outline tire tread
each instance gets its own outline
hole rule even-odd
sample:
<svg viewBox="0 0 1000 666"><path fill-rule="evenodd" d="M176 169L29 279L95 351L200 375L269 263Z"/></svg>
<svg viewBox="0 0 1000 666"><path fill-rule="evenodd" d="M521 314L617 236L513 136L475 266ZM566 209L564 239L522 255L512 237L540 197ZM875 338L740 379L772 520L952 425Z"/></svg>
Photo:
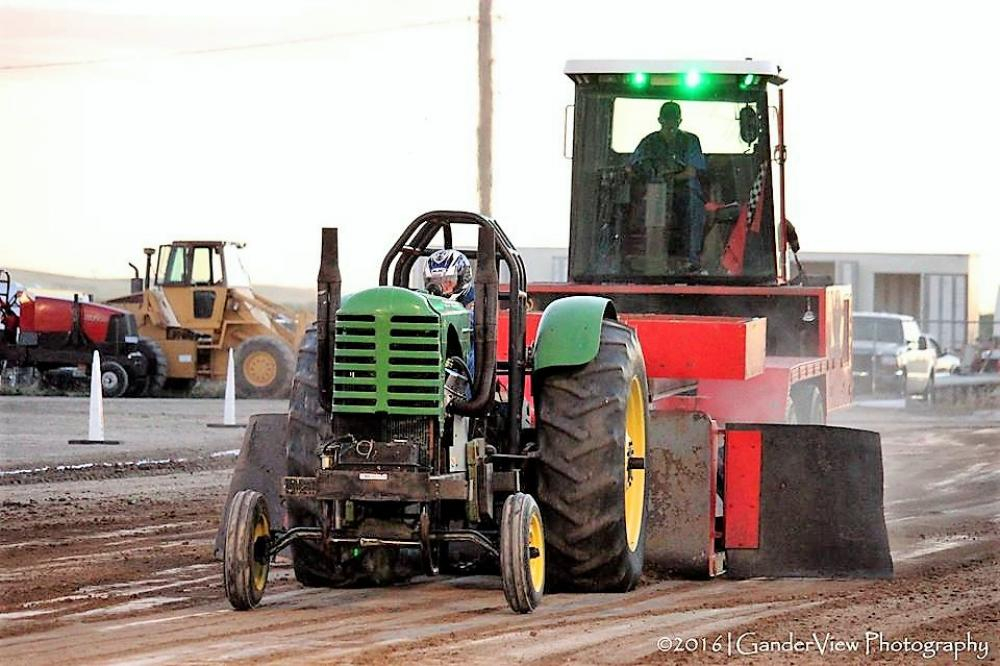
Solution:
<svg viewBox="0 0 1000 666"><path fill-rule="evenodd" d="M645 520L637 549L629 551L624 520L624 429L627 400L632 377L639 376L645 391L646 381L641 350L634 332L622 324L605 319L602 325L601 341L597 357L584 366L549 373L540 378L536 404L539 432L540 467L538 481L538 499L546 529L547 582L561 589L592 592L625 591L637 585L642 567L645 533Z"/></svg>

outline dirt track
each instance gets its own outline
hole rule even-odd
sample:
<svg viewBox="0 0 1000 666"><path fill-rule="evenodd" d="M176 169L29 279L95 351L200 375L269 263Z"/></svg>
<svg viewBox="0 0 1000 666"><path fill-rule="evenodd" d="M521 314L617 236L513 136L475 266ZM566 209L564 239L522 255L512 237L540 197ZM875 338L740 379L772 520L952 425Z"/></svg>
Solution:
<svg viewBox="0 0 1000 666"><path fill-rule="evenodd" d="M885 647L870 635L872 656L922 662L918 653L895 650L892 641L966 641L967 632L992 661L1000 650L1000 414L986 413L973 418L916 416L901 411L857 408L837 419L839 423L882 431L886 471L886 514L898 576L879 582L790 580L648 581L628 595L549 595L534 615L517 617L508 611L495 577L419 579L405 586L370 590L307 590L297 585L283 562L274 568L262 608L245 614L231 611L222 595L220 565L211 559L211 546L239 432L206 433L202 424L175 431L169 440L139 447L156 458L155 464L140 464L126 452L73 452L77 466L112 458L120 464L57 470L50 463L66 437L47 432L54 442L33 455L5 456L3 468L36 471L0 475L0 651L6 663L168 663L222 660L253 661L330 660L370 663L393 661L492 663L510 661L620 663L726 660L730 642L742 636L742 652L760 651L744 663L818 660L817 644L800 653L762 652L763 641L825 639L860 640L856 651L835 652L834 658L856 662L865 659L865 631L881 632ZM0 417L9 425L20 410L37 411L36 401L0 398ZM150 400L136 402L143 413L175 410ZM7 429L0 431L0 451L17 449ZM707 640L675 652L674 638ZM962 653L960 662L977 662L976 654ZM179 443L185 432L199 442ZM277 403L253 406L274 411ZM944 651L936 659L952 661Z"/></svg>

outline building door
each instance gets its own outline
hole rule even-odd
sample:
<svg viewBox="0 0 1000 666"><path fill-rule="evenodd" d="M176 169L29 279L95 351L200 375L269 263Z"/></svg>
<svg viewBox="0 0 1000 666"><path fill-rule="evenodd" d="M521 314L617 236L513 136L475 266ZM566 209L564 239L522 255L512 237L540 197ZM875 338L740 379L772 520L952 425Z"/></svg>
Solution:
<svg viewBox="0 0 1000 666"><path fill-rule="evenodd" d="M904 314L912 316L918 320L921 316L920 302L921 288L921 274L874 273L874 311Z"/></svg>
<svg viewBox="0 0 1000 666"><path fill-rule="evenodd" d="M943 348L958 349L969 342L968 305L968 277L964 274L925 274L923 285L923 310L921 314L921 325L925 332L935 338Z"/></svg>

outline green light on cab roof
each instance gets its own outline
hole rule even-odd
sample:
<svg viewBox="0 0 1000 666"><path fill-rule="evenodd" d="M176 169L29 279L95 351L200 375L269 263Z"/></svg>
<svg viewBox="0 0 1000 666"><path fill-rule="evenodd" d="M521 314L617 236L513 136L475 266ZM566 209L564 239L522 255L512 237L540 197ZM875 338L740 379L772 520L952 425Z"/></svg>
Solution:
<svg viewBox="0 0 1000 666"><path fill-rule="evenodd" d="M741 79L739 86L742 89L746 89L753 85L757 82L757 76L753 74L747 74Z"/></svg>
<svg viewBox="0 0 1000 666"><path fill-rule="evenodd" d="M641 72L637 72L629 75L628 79L629 85L635 88L645 88L649 82L649 77L647 73Z"/></svg>
<svg viewBox="0 0 1000 666"><path fill-rule="evenodd" d="M700 72L696 70L689 70L684 77L684 83L687 88L696 88L702 84L702 76Z"/></svg>

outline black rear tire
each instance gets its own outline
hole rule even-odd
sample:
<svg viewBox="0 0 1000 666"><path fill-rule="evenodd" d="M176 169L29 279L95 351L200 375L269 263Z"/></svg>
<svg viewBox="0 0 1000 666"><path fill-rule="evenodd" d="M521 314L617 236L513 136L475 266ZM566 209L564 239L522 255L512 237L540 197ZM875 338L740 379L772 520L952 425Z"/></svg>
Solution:
<svg viewBox="0 0 1000 666"><path fill-rule="evenodd" d="M290 388L296 368L296 359L291 349L280 339L268 336L256 336L243 341L236 349L234 354L236 390L237 398L289 398Z"/></svg>
<svg viewBox="0 0 1000 666"><path fill-rule="evenodd" d="M648 390L642 353L635 332L622 324L603 321L600 346L596 359L582 366L551 371L536 379L538 394L536 402L541 463L538 478L538 496L546 531L546 580L550 587L579 592L629 591L636 585L642 572L646 536L645 509L648 493L643 469L626 470L626 413L634 381L641 387L641 434L644 448L648 418ZM638 525L633 524L631 544L626 517L625 489L641 479L643 484Z"/></svg>
<svg viewBox="0 0 1000 666"><path fill-rule="evenodd" d="M291 476L315 476L320 467L316 449L321 440L329 438L331 434L330 415L322 408L319 399L316 328L309 327L302 338L291 390L286 455L287 474ZM316 542L300 539L290 545L295 577L303 585L309 587L336 587L362 583L361 573L347 571L335 561ZM321 505L316 501L288 498L287 503L288 527L321 525Z"/></svg>
<svg viewBox="0 0 1000 666"><path fill-rule="evenodd" d="M138 346L147 363L145 384L144 391L135 394L140 395L156 396L162 392L166 384L167 378L167 367L168 363L166 355L161 345L155 340L145 337L141 337Z"/></svg>

